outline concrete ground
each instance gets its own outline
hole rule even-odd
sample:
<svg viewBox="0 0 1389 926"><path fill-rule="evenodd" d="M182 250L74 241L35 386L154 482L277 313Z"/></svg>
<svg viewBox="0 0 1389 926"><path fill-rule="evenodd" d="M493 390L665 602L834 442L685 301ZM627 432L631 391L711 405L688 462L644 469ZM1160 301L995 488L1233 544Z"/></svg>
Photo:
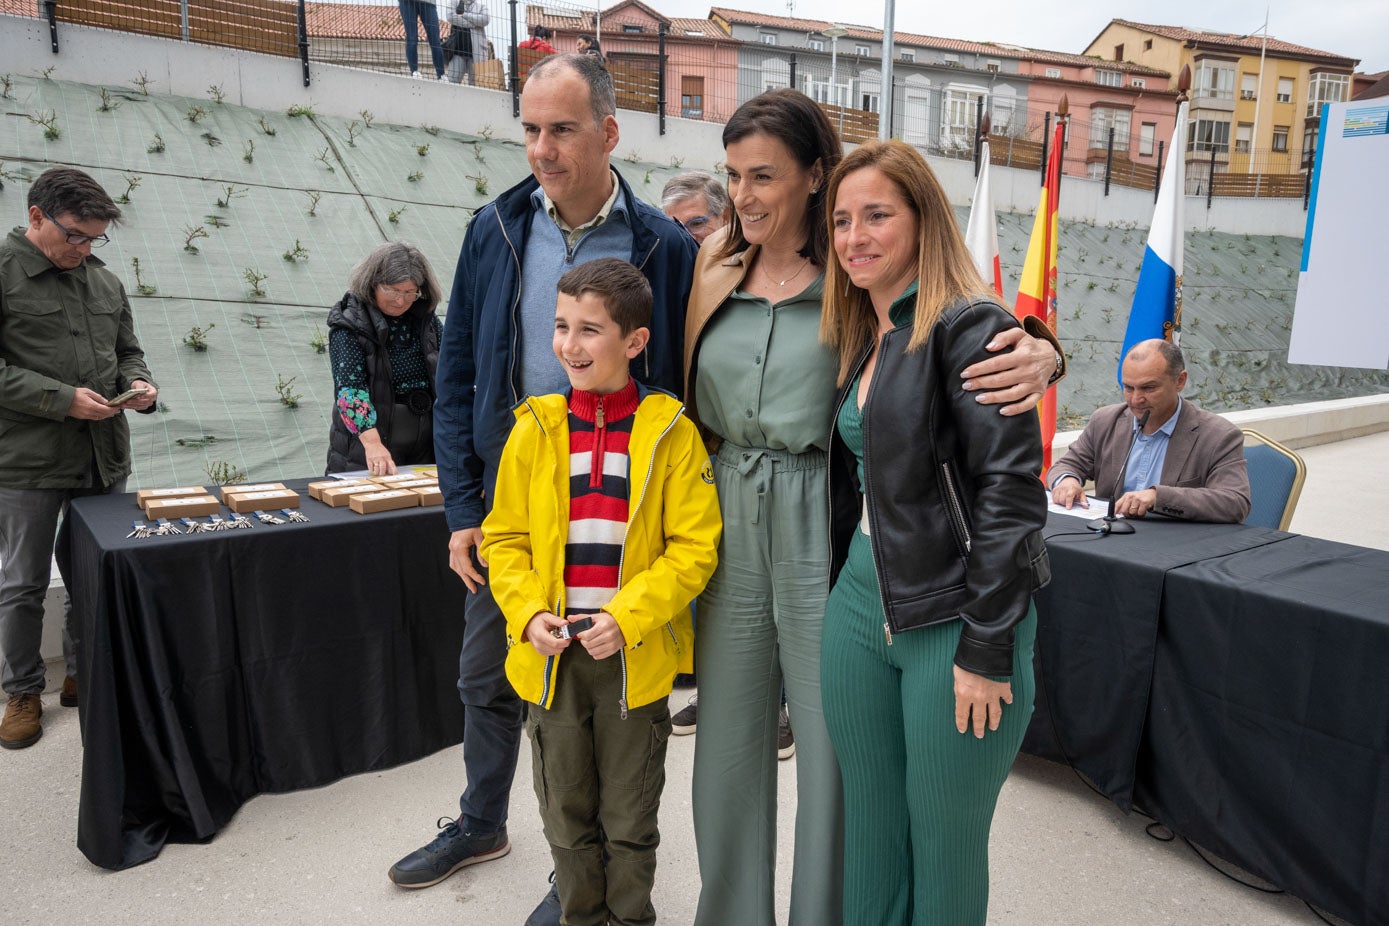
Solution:
<svg viewBox="0 0 1389 926"><path fill-rule="evenodd" d="M460 753L452 749L387 772L356 776L316 790L253 798L211 844L168 846L155 861L122 873L93 868L74 846L80 781L80 747L77 712L59 707L56 692L62 668L50 665L50 694L45 697L45 737L31 749L0 754L0 924L36 924L328 923L405 925L451 922L489 926L520 926L545 889L549 862L529 781L529 757L524 745L512 806L510 856L463 871L431 889L398 890L384 876L391 862L434 836L434 818L456 814L462 767ZM1272 926L1321 922L1300 900L1245 888L1212 869L1181 841L1159 842L1145 834L1146 818L1124 815L1061 766L1026 756L1019 759L1004 789L993 828L990 924L995 926L1217 924ZM1389 433L1301 450L1310 471L1292 529L1311 535L1389 550L1389 482L1368 475L1382 472L1389 453ZM672 739L662 817L664 838L654 900L663 923L690 924L698 894L689 783L695 736ZM784 924L789 887L796 762L782 762L778 910ZM676 691L671 705L682 706L687 693Z"/></svg>

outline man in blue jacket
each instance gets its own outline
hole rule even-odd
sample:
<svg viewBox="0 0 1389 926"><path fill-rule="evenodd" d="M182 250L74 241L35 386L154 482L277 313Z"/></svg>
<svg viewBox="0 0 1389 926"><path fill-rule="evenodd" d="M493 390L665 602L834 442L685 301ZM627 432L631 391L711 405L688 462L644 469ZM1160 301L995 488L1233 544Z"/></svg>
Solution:
<svg viewBox="0 0 1389 926"><path fill-rule="evenodd" d="M511 410L524 396L566 392L569 380L551 349L557 280L573 266L606 256L630 260L650 281L655 299L649 347L631 363L637 380L676 393L682 380L684 312L697 248L688 234L658 210L638 200L609 162L619 138L613 82L598 57L570 54L547 57L531 69L521 99L527 154L533 175L475 213L462 245L439 356L434 422L436 455L449 530L450 566L469 587L458 685L465 715L464 752L467 786L460 800L461 816L445 825L433 841L400 860L389 872L393 883L414 889L438 883L460 868L509 853L506 820L524 716L524 707L504 676L504 623L475 554L503 448L514 420Z"/></svg>

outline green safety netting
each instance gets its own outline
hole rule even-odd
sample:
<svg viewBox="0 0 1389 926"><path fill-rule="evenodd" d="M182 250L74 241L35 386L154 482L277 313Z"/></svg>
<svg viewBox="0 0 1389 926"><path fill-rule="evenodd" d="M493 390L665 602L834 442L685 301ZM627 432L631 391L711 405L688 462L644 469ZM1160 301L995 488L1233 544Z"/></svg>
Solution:
<svg viewBox="0 0 1389 926"><path fill-rule="evenodd" d="M256 110L195 99L11 75L11 97L0 100L0 215L11 225L22 222L27 181L50 164L76 164L94 174L117 197L136 176L124 220L99 256L127 283L143 348L161 389L159 414L132 417L136 486L207 483L209 464L227 463L254 480L319 473L324 465L333 384L326 354L316 350L328 307L341 297L350 267L375 245L390 238L410 241L427 253L446 292L451 286L458 248L472 211L527 175L524 149L516 143L388 123L389 113L367 120ZM1191 372L1187 395L1216 411L1389 391L1389 372L1288 365L1286 355L1302 247L1298 239L1191 231L1186 239L1183 342ZM1095 406L1117 401L1116 358L1148 232L1136 223L1062 222L1057 325L1072 365L1058 401L1063 426L1078 426ZM998 215L1005 288L1011 298L1032 226L1029 215ZM652 203L682 163L674 154L666 165L618 159L616 165L640 195ZM184 342L194 325L205 330L206 351L198 352ZM188 231L200 228L208 235L193 241L197 254L184 250ZM51 113L60 136L47 140L41 123ZM265 275L257 297L245 274ZM307 255L286 261L297 243Z"/></svg>
<svg viewBox="0 0 1389 926"><path fill-rule="evenodd" d="M528 174L523 146L513 143L385 122L258 110L113 86L104 88L33 77L11 76L11 98L0 100L6 118L0 125L0 218L9 227L22 223L29 180L50 165L69 164L86 169L117 198L138 178L110 244L96 253L126 284L142 346L161 390L159 414L132 417L133 487L209 482L208 465L225 462L254 480L322 473L333 394L328 355L319 351L328 308L342 296L351 266L383 240L406 240L423 249L448 293L464 231L472 211ZM654 201L675 167L618 162L641 196ZM184 343L195 326L203 330L204 352ZM51 114L60 136L46 140L43 121ZM256 296L246 272L265 277ZM196 254L184 247L195 228L207 235L191 240Z"/></svg>

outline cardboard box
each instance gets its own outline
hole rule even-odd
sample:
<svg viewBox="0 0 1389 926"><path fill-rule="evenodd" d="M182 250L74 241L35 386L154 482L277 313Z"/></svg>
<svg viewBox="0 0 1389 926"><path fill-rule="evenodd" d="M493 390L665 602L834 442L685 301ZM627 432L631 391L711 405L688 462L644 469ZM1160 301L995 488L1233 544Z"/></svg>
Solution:
<svg viewBox="0 0 1389 926"><path fill-rule="evenodd" d="M321 489L317 500L331 507L346 507L354 495L372 493L382 491L382 487L369 481L365 481L357 484Z"/></svg>
<svg viewBox="0 0 1389 926"><path fill-rule="evenodd" d="M230 485L221 487L220 494L223 505L228 503L228 497L234 494L243 494L268 491L285 490L285 486L281 483L262 483L264 484Z"/></svg>
<svg viewBox="0 0 1389 926"><path fill-rule="evenodd" d="M328 479L309 483L307 487L309 496L314 499L319 499L322 490L346 486L365 484L368 480L361 478L351 478L349 479Z"/></svg>
<svg viewBox="0 0 1389 926"><path fill-rule="evenodd" d="M419 504L422 506L431 506L442 505L443 501L441 489L436 485L421 487L414 487L410 489L420 496Z"/></svg>
<svg viewBox="0 0 1389 926"><path fill-rule="evenodd" d="M204 496L208 494L207 489L202 486L188 486L182 487L155 489L141 489L136 492L136 503L142 510L151 499L163 499L196 496Z"/></svg>
<svg viewBox="0 0 1389 926"><path fill-rule="evenodd" d="M297 508L300 503L300 496L294 491L282 488L273 490L229 494L223 502L234 512L245 513L256 511L273 511L282 508Z"/></svg>
<svg viewBox="0 0 1389 926"><path fill-rule="evenodd" d="M405 480L383 485L378 485L378 488L405 489L409 489L434 486L437 487L437 480L425 478L416 478L418 479Z"/></svg>
<svg viewBox="0 0 1389 926"><path fill-rule="evenodd" d="M393 487L400 486L406 483L416 484L437 483L437 477L427 476L412 472L404 472L392 475L372 477L372 481L380 485Z"/></svg>
<svg viewBox="0 0 1389 926"><path fill-rule="evenodd" d="M200 517L219 513L221 506L214 496L205 494L200 496L189 496L170 498L155 498L148 501L145 507L146 518L151 520L159 518L174 519L185 517Z"/></svg>
<svg viewBox="0 0 1389 926"><path fill-rule="evenodd" d="M353 494L349 503L353 511L362 514L393 510L419 506L419 496L411 489L390 489L390 490L371 493Z"/></svg>

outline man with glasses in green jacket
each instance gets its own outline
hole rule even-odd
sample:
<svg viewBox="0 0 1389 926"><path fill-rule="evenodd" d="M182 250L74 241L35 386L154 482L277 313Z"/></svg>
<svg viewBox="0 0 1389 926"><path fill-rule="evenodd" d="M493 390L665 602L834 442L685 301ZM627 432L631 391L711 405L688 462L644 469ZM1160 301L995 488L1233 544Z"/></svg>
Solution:
<svg viewBox="0 0 1389 926"><path fill-rule="evenodd" d="M153 412L157 394L135 334L131 312L122 284L91 251L108 242L107 227L121 216L119 208L91 176L73 168L52 168L35 179L29 191L27 226L15 228L0 243L0 683L9 699L0 726L0 746L14 750L32 745L42 736L40 695L46 682L40 650L44 606L59 521L73 497L123 491L131 468L129 430L123 411ZM65 706L77 705L75 629L66 603L63 643L67 669L59 700ZM67 574L66 544L59 535L56 553L61 574Z"/></svg>

